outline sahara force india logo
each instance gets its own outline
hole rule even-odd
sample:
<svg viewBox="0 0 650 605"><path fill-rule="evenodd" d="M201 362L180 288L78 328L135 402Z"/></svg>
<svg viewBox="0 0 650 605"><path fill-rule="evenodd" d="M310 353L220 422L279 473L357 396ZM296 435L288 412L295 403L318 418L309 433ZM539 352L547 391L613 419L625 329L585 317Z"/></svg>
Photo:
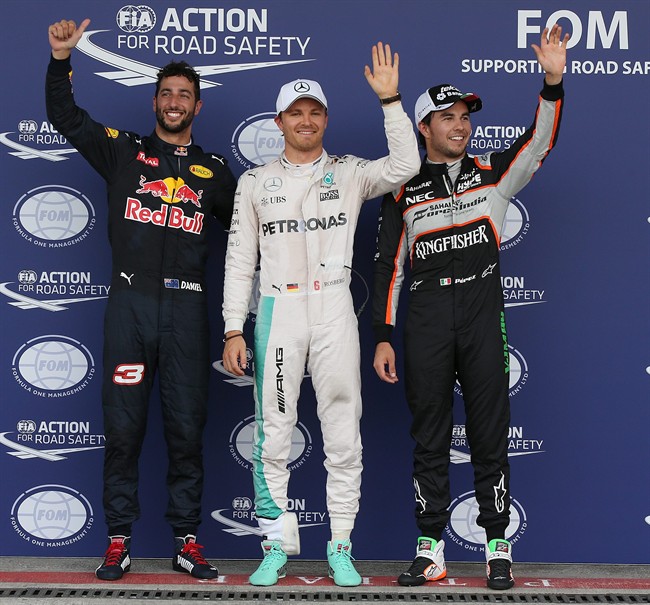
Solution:
<svg viewBox="0 0 650 605"><path fill-rule="evenodd" d="M170 177L146 182L145 176L140 177L140 187L135 193L142 194L149 194L155 197L159 197L163 202L157 211L143 206L139 199L128 197L125 210L124 218L143 223L151 223L158 226L180 229L189 233L200 234L203 227L204 213L197 212L192 216L186 216L181 207L170 205L181 203L191 203L197 207L201 207L200 200L202 196L203 190L196 192L184 183L183 179Z"/></svg>

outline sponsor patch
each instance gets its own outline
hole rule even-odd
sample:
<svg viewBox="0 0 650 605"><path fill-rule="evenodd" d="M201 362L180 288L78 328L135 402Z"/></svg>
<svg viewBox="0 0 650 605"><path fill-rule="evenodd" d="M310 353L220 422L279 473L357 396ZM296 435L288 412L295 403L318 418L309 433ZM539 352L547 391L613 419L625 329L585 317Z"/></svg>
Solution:
<svg viewBox="0 0 650 605"><path fill-rule="evenodd" d="M105 130L107 134L110 138L117 138L119 135L119 131L115 129L107 127L105 127Z"/></svg>
<svg viewBox="0 0 650 605"><path fill-rule="evenodd" d="M320 201L326 201L331 200L340 199L339 192L336 188L335 190L332 190L320 193Z"/></svg>
<svg viewBox="0 0 650 605"><path fill-rule="evenodd" d="M509 552L509 545L507 542L503 541L498 541L500 542L497 542L495 551L498 552Z"/></svg>
<svg viewBox="0 0 650 605"><path fill-rule="evenodd" d="M214 177L213 172L209 169L203 166L199 165L191 165L189 168L190 172L199 177L207 179Z"/></svg>
<svg viewBox="0 0 650 605"><path fill-rule="evenodd" d="M158 167L159 165L159 159L154 157L145 157L147 156L143 153L145 152L140 151L137 156L137 160L154 167Z"/></svg>

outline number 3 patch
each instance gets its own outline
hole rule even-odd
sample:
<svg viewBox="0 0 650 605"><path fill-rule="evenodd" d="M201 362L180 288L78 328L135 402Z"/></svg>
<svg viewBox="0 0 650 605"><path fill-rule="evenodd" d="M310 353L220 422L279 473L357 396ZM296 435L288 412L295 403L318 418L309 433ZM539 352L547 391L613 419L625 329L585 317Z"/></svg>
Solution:
<svg viewBox="0 0 650 605"><path fill-rule="evenodd" d="M121 364L116 367L113 377L113 383L120 385L128 385L126 386L136 385L142 382L145 371L145 366L141 363L137 363L135 364Z"/></svg>

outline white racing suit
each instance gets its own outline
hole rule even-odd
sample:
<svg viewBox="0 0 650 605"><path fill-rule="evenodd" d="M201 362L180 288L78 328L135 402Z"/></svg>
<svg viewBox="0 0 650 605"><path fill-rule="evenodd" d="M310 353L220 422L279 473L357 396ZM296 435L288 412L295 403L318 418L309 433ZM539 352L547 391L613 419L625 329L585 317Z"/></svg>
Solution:
<svg viewBox="0 0 650 605"><path fill-rule="evenodd" d="M260 298L254 336L255 384L254 388L256 427L253 454L253 470L256 516L275 520L286 510L289 473L287 466L293 429L297 422L297 402L307 360L317 400L317 410L323 436L327 482L327 508L333 524L337 518L351 529L359 507L362 462L359 423L361 415L360 351L357 324L350 288L354 235L362 202L396 189L418 172L420 161L413 127L400 104L384 107L389 156L372 161L348 155L340 157L323 154L313 167L293 167L284 157L246 172L239 178L226 257L223 312L225 331L242 330L247 315L256 265L260 256Z"/></svg>

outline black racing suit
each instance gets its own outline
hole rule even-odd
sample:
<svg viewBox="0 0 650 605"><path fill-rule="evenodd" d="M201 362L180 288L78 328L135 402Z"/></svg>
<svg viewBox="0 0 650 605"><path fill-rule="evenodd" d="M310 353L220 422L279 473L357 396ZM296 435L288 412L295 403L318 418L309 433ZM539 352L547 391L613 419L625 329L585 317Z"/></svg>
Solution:
<svg viewBox="0 0 650 605"><path fill-rule="evenodd" d="M223 157L205 152L194 144L184 147L167 144L154 133L148 137L103 127L74 103L70 78L70 61L51 59L47 72L46 97L48 117L57 130L62 133L107 182L109 211L108 229L112 252L112 277L104 329L103 415L106 441L104 464L104 508L109 535L130 534L131 525L140 515L138 499L138 461L146 427L148 403L156 370L158 369L168 461L167 483L169 496L166 518L177 536L195 532L200 522L203 481L202 435L206 419L209 375L209 337L204 271L208 250L206 213L214 214L227 229L230 225L236 181Z"/></svg>
<svg viewBox="0 0 650 605"><path fill-rule="evenodd" d="M499 249L503 222L510 198L527 184L556 141L563 104L562 83L555 86L544 85L533 125L505 151L478 156L464 155L455 184L450 180L447 165L423 162L420 173L406 184L397 195L386 194L382 205L375 270L373 322L377 342L390 342L406 260L410 258L409 306L405 328L405 368L406 396L413 417L411 433L415 441L413 478L416 492L416 522L423 535L438 539L448 520L450 500L449 471L454 381L461 384L466 414L466 430L473 464L475 492L480 511L477 523L495 537L503 537L509 521L509 470L507 447L510 412L508 396L509 360L499 262Z"/></svg>

